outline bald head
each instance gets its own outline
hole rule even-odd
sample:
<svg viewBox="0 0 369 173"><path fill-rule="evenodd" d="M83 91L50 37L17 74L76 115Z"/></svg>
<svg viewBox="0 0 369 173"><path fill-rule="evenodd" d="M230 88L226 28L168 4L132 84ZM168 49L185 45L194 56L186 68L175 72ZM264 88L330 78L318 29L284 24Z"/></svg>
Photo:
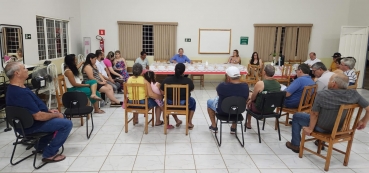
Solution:
<svg viewBox="0 0 369 173"><path fill-rule="evenodd" d="M347 89L347 88L349 84L349 80L348 76L347 76L343 73L336 73L332 75L330 79L330 82L334 82L336 85L337 86L333 88L342 89Z"/></svg>
<svg viewBox="0 0 369 173"><path fill-rule="evenodd" d="M15 72L20 70L21 66L21 63L19 62L10 62L5 66L5 70L4 68L6 76L10 79L9 80L13 79L14 75Z"/></svg>

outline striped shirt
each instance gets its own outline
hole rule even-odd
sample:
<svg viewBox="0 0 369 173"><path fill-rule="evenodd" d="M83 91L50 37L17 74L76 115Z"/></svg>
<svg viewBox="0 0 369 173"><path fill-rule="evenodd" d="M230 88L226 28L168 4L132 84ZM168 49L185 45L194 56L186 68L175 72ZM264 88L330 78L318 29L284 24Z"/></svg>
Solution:
<svg viewBox="0 0 369 173"><path fill-rule="evenodd" d="M342 104L358 104L365 109L368 105L369 107L369 102L364 98L355 90L333 89L319 91L316 96L313 104L312 111L318 112L318 120L316 126L324 130L332 131L338 114L339 109ZM342 124L346 116L346 113L341 119L340 125L339 126L339 130L342 126Z"/></svg>
<svg viewBox="0 0 369 173"><path fill-rule="evenodd" d="M352 70L345 71L344 74L349 77L349 83L353 85L356 81L357 80L357 76L354 69L350 69Z"/></svg>

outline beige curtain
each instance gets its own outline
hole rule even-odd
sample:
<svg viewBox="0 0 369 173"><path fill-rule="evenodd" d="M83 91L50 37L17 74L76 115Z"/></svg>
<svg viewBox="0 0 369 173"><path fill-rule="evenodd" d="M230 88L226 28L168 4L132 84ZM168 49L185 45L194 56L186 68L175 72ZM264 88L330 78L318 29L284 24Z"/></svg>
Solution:
<svg viewBox="0 0 369 173"><path fill-rule="evenodd" d="M271 27L265 26L267 27L261 26L255 26L255 31L254 38L255 36L254 45L254 51L257 52L258 52L259 56L263 61L263 62L267 62L272 61L272 56L270 56L271 52L272 54L274 50L275 37L276 31L276 27L271 26Z"/></svg>
<svg viewBox="0 0 369 173"><path fill-rule="evenodd" d="M8 53L7 48L7 41L6 37L7 37L6 29L4 26L2 29L2 41L1 39L2 45L1 43L2 48L3 56L7 54Z"/></svg>
<svg viewBox="0 0 369 173"><path fill-rule="evenodd" d="M153 30L154 34L153 33L154 41L154 60L156 61L165 60L169 60L176 52L177 25L160 25L158 24L153 26Z"/></svg>
<svg viewBox="0 0 369 173"><path fill-rule="evenodd" d="M22 43L23 39L23 35L20 28L17 29L18 37L18 42L19 40L18 44L18 48L21 48L23 51Z"/></svg>
<svg viewBox="0 0 369 173"><path fill-rule="evenodd" d="M134 60L138 57L140 56L140 52L142 51L142 24L119 24L119 50L121 50L121 55L127 60Z"/></svg>
<svg viewBox="0 0 369 173"><path fill-rule="evenodd" d="M284 48L285 62L287 62L289 60L294 60L295 58L296 49L297 37L297 28L299 27L286 27L285 30L285 41Z"/></svg>
<svg viewBox="0 0 369 173"><path fill-rule="evenodd" d="M280 55L280 49L281 41L282 27L276 27L279 29L275 32L277 32L277 36L276 45L275 52L278 58Z"/></svg>
<svg viewBox="0 0 369 173"><path fill-rule="evenodd" d="M298 41L297 46L297 59L302 59L303 63L307 58L308 56L309 40L310 42L311 27L299 27Z"/></svg>

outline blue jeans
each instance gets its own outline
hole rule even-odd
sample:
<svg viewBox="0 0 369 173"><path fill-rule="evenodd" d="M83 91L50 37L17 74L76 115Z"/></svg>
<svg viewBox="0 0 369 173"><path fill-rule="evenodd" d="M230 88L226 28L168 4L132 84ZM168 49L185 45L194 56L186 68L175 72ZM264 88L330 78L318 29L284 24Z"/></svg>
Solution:
<svg viewBox="0 0 369 173"><path fill-rule="evenodd" d="M349 86L354 85L355 85L355 82L349 82Z"/></svg>
<svg viewBox="0 0 369 173"><path fill-rule="evenodd" d="M154 107L158 106L154 99L150 98L148 98L148 108L150 109ZM141 100L140 99L139 104L145 104L145 100ZM128 100L128 103L132 103L132 100Z"/></svg>
<svg viewBox="0 0 369 173"><path fill-rule="evenodd" d="M219 99L218 95L217 97L213 99L209 99L207 102L207 107L211 109L217 113L216 109L218 104Z"/></svg>
<svg viewBox="0 0 369 173"><path fill-rule="evenodd" d="M304 126L308 127L310 122L310 115L306 113L297 113L293 115L292 124L292 137L291 141L292 145L296 146L300 146L301 138L301 130ZM314 131L321 132L328 132L316 126L314 129Z"/></svg>
<svg viewBox="0 0 369 173"><path fill-rule="evenodd" d="M43 158L48 158L53 156L57 154L59 150L59 148L63 145L67 138L73 126L72 122L71 121L67 119L58 118L54 118L47 121L44 121L40 123L37 127L33 128L33 127L26 129L25 128L25 133L28 134L36 133L49 132L56 132L40 139L38 147L39 150L43 150Z"/></svg>
<svg viewBox="0 0 369 173"><path fill-rule="evenodd" d="M188 102L189 106L189 110L191 111L195 111L196 109L196 102L194 98L192 97L190 97ZM185 105L185 100L180 100L180 104L183 105ZM168 104L173 104L173 101L168 99L168 101L167 99Z"/></svg>

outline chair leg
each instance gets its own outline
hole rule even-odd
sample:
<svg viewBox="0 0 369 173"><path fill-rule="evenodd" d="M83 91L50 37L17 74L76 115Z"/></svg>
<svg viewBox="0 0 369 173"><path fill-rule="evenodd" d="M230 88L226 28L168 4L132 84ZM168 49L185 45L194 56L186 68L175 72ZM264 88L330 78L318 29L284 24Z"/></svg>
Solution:
<svg viewBox="0 0 369 173"><path fill-rule="evenodd" d="M154 117L154 114L155 112L153 107L152 111L152 115L151 122L153 128L154 126L154 119L155 121Z"/></svg>
<svg viewBox="0 0 369 173"><path fill-rule="evenodd" d="M242 127L243 129L242 121L239 122L241 123L239 123L241 127L242 139L242 144L239 138L238 139L237 131L237 127L236 129L235 136L243 148L244 146L244 138L243 131Z"/></svg>
<svg viewBox="0 0 369 173"><path fill-rule="evenodd" d="M332 154L333 146L333 141L331 140L330 139L327 153L325 166L324 169L326 171L330 170L329 169L330 162Z"/></svg>
<svg viewBox="0 0 369 173"><path fill-rule="evenodd" d="M318 140L318 144L317 151L318 154L321 154L322 146L322 141L320 140Z"/></svg>
<svg viewBox="0 0 369 173"><path fill-rule="evenodd" d="M247 118L248 120L247 116L248 118L248 114L247 112L245 118L246 116L246 118L244 126L246 126L244 128L244 132L246 132L247 128Z"/></svg>
<svg viewBox="0 0 369 173"><path fill-rule="evenodd" d="M259 120L257 118L257 125L258 131L259 143L261 143L260 130L259 124Z"/></svg>
<svg viewBox="0 0 369 173"><path fill-rule="evenodd" d="M92 114L91 112L91 130L89 134L88 131L88 117L89 117L87 114L86 119L86 131L87 139L89 139L91 135L93 130L94 130L94 126Z"/></svg>
<svg viewBox="0 0 369 173"><path fill-rule="evenodd" d="M216 139L219 147L221 146L222 132L222 121L220 121L220 139L218 139L217 134L218 133L214 133ZM217 121L218 123L218 118Z"/></svg>
<svg viewBox="0 0 369 173"><path fill-rule="evenodd" d="M36 167L36 162L37 154L39 150L37 149L38 147L39 142L40 138L38 139L37 139L35 144L36 148L35 146L36 150L34 151L32 151L34 156L33 166L35 169L39 169L48 163L46 163L46 162L41 164L40 166Z"/></svg>
<svg viewBox="0 0 369 173"><path fill-rule="evenodd" d="M128 133L128 113L129 112L125 111L125 133Z"/></svg>
<svg viewBox="0 0 369 173"><path fill-rule="evenodd" d="M264 130L266 119L267 118L264 118L263 123L262 131L263 130Z"/></svg>
<svg viewBox="0 0 369 173"><path fill-rule="evenodd" d="M33 153L31 154L22 159L15 163L13 163L14 154L16 149L16 147L19 143L20 144L22 143L17 141L19 140L17 137L16 142L13 143L14 146L12 154L10 160L11 165L16 165L21 162L25 160L34 155L36 154Z"/></svg>
<svg viewBox="0 0 369 173"><path fill-rule="evenodd" d="M189 128L188 127L189 123L188 125L189 116L189 112L187 112L186 116L185 114L186 118L186 135L188 135Z"/></svg>
<svg viewBox="0 0 369 173"><path fill-rule="evenodd" d="M81 126L85 125L84 124L83 117L80 118ZM86 118L86 120L87 120L87 119Z"/></svg>
<svg viewBox="0 0 369 173"><path fill-rule="evenodd" d="M289 113L286 114L285 126L289 126Z"/></svg>
<svg viewBox="0 0 369 173"><path fill-rule="evenodd" d="M300 145L299 154L299 158L302 158L303 156L304 147L305 141L305 133L302 133L302 135Z"/></svg>
<svg viewBox="0 0 369 173"><path fill-rule="evenodd" d="M352 138L349 142L348 140L348 143L345 156L343 165L346 166L348 165L350 154L353 141L353 140Z"/></svg>
<svg viewBox="0 0 369 173"><path fill-rule="evenodd" d="M277 126L278 129L279 141L281 141L281 138L279 125L280 123L279 124L279 120L280 119L276 118ZM265 122L265 119L264 120Z"/></svg>
<svg viewBox="0 0 369 173"><path fill-rule="evenodd" d="M164 119L164 133L166 136L167 132L167 127L168 121L168 117L165 113L164 111L163 115Z"/></svg>
<svg viewBox="0 0 369 173"><path fill-rule="evenodd" d="M143 114L145 115L145 134L148 134L148 114L147 113Z"/></svg>

